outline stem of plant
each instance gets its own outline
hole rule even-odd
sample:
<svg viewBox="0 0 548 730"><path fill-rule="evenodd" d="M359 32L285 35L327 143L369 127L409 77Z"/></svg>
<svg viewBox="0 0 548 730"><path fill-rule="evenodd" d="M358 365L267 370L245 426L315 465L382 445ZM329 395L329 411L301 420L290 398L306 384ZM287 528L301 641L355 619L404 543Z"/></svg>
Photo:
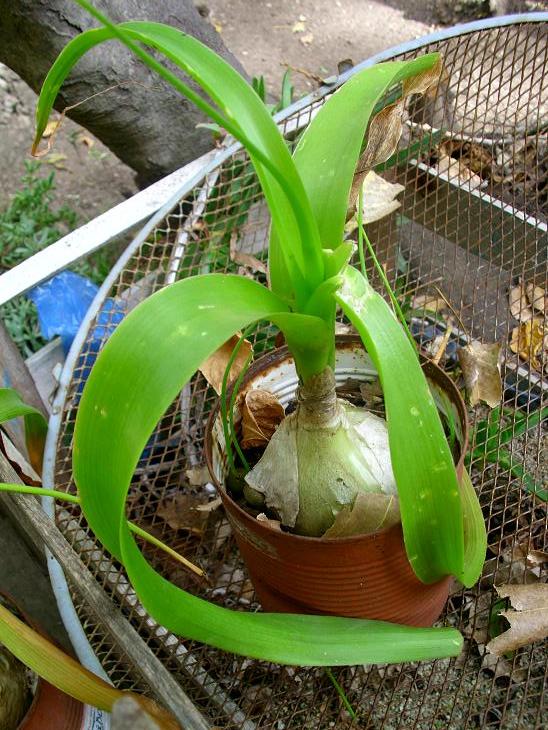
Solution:
<svg viewBox="0 0 548 730"><path fill-rule="evenodd" d="M80 504L80 500L78 496L59 491L19 484L12 484L0 483L0 492L27 494L33 495L39 497L50 497L57 500L68 502L74 504ZM194 573L200 577L204 577L204 571L182 556L157 538L144 530L133 523L128 521L129 530L147 542L162 550Z"/></svg>
<svg viewBox="0 0 548 730"><path fill-rule="evenodd" d="M344 690L338 682L333 674L332 670L329 668L325 669L327 675L335 688L341 699L352 720L356 719L356 714L345 693Z"/></svg>

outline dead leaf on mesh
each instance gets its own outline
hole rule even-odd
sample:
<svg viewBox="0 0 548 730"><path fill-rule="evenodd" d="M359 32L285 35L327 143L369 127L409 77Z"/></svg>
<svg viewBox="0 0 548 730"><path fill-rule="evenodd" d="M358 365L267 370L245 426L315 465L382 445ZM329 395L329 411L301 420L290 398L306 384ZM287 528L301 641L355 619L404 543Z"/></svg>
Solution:
<svg viewBox="0 0 548 730"><path fill-rule="evenodd" d="M221 497L214 498L215 499L205 503L199 504L196 508L197 511L203 513L209 513L217 509L221 506L222 502Z"/></svg>
<svg viewBox="0 0 548 730"><path fill-rule="evenodd" d="M332 526L324 533L323 537L334 538L373 533L381 529L387 528L400 522L399 500L392 495L388 495L381 493L359 493L356 498L352 507L346 506L339 511Z"/></svg>
<svg viewBox="0 0 548 730"><path fill-rule="evenodd" d="M357 332L353 326L349 324L341 322L335 322L335 334L356 334Z"/></svg>
<svg viewBox="0 0 548 730"><path fill-rule="evenodd" d="M200 368L200 370L208 382L220 396L221 392L223 377L230 358L235 347L240 339L241 335L236 333L204 362ZM253 351L252 344L246 339L243 343L231 368L228 380L229 384L236 378L243 368L249 356Z"/></svg>
<svg viewBox="0 0 548 730"><path fill-rule="evenodd" d="M476 405L480 400L485 402L492 408L498 405L502 396L502 385L499 360L501 347L499 343L493 343L483 344L478 341L473 341L457 351L465 382L466 391L472 406Z"/></svg>
<svg viewBox="0 0 548 730"><path fill-rule="evenodd" d="M20 451L16 447L8 436L0 430L0 451L3 452L6 458L25 484L33 486L41 486L41 478Z"/></svg>
<svg viewBox="0 0 548 730"><path fill-rule="evenodd" d="M404 186L398 183L391 183L385 180L371 169L364 178L362 187L363 195L363 223L368 224L386 217L399 208L402 204L395 198L398 194L405 190ZM345 227L345 231L349 233L356 229L358 224L356 214L348 222Z"/></svg>
<svg viewBox="0 0 548 730"><path fill-rule="evenodd" d="M508 610L500 613L510 624L510 629L491 640L487 645L487 650L498 656L543 639L548 636L548 584L537 583L530 585L502 585L495 588L501 598L509 598L514 610Z"/></svg>
<svg viewBox="0 0 548 730"><path fill-rule="evenodd" d="M469 190L476 190L485 186L485 182L480 176L475 173L461 161L446 155L441 155L436 164L436 168L438 173L446 177L448 181L457 181L459 185Z"/></svg>
<svg viewBox="0 0 548 730"><path fill-rule="evenodd" d="M533 311L529 305L529 301L526 292L525 288L521 282L517 286L511 287L509 295L509 307L512 315L518 322L525 322L529 320L533 317Z"/></svg>
<svg viewBox="0 0 548 730"><path fill-rule="evenodd" d="M278 520L268 518L265 513L259 513L255 519L260 522L273 529L277 531L281 531L281 522Z"/></svg>
<svg viewBox="0 0 548 730"><path fill-rule="evenodd" d="M544 289L529 282L526 286L527 297L532 307L536 310L544 314L548 309L548 298Z"/></svg>
<svg viewBox="0 0 548 730"><path fill-rule="evenodd" d="M198 509L203 503L203 498L194 495L179 493L174 498L166 500L159 505L157 511L157 515L166 522L174 530L185 530L197 535L202 535L207 522L209 513Z"/></svg>
<svg viewBox="0 0 548 730"><path fill-rule="evenodd" d="M430 294L421 294L414 296L411 302L411 308L418 310L424 310L434 312L440 312L448 309L447 303L442 297Z"/></svg>
<svg viewBox="0 0 548 730"><path fill-rule="evenodd" d="M383 108L371 121L368 129L366 147L359 160L353 182L349 200L349 210L354 210L360 186L368 172L377 165L383 163L395 152L402 133L402 118L407 98L411 95L418 94L424 94L428 95L434 92L443 76L443 64L440 58L437 63L430 69L418 75L403 82L401 98L395 103Z"/></svg>
<svg viewBox="0 0 548 730"><path fill-rule="evenodd" d="M526 362L528 362L537 370L541 370L541 363L539 357L546 346L545 339L548 333L541 318L536 317L520 324L520 325L513 329L510 344L510 349Z"/></svg>
<svg viewBox="0 0 548 730"><path fill-rule="evenodd" d="M266 264L250 254L243 252L237 249L238 237L234 232L230 241L230 258L235 263L250 270L254 273L260 273L267 274L267 268Z"/></svg>
<svg viewBox="0 0 548 730"><path fill-rule="evenodd" d="M194 467L186 470L185 475L190 485L196 487L200 487L206 484L211 482L211 477L207 466L201 466L199 467Z"/></svg>
<svg viewBox="0 0 548 730"><path fill-rule="evenodd" d="M241 446L244 449L266 446L278 426L285 417L285 411L277 397L268 391L259 389L254 389L247 392L242 407L242 414L241 427L242 431Z"/></svg>

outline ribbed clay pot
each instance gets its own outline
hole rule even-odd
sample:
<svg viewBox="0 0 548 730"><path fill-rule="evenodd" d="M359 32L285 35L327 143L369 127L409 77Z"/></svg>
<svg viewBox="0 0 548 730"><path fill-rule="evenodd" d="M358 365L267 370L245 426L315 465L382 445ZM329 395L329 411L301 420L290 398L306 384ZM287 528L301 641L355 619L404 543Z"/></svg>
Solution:
<svg viewBox="0 0 548 730"><path fill-rule="evenodd" d="M33 699L26 713L17 726L17 730L75 730L82 730L84 718L84 705L44 680L38 676ZM39 633L43 635L42 629L19 609L11 597L4 593L0 593L1 602L32 628Z"/></svg>
<svg viewBox="0 0 548 730"><path fill-rule="evenodd" d="M451 578L447 577L434 584L424 585L414 574L407 558L400 524L368 535L331 539L300 536L274 529L252 517L233 500L224 487L226 464L223 435L218 410L212 413L206 438L206 457L211 474L218 487L225 509L260 602L266 611L341 615L349 617L376 619L416 626L431 626L441 614L449 593ZM295 397L297 378L293 360L285 346L258 359L246 374L241 390L261 388L274 392L285 406ZM338 386L349 378L364 381L377 374L359 339L351 336L338 337L335 375ZM466 445L468 438L468 426L465 406L454 383L440 368L423 358L422 365L426 376L443 389L457 409ZM457 464L457 471L461 476L464 456L462 452Z"/></svg>

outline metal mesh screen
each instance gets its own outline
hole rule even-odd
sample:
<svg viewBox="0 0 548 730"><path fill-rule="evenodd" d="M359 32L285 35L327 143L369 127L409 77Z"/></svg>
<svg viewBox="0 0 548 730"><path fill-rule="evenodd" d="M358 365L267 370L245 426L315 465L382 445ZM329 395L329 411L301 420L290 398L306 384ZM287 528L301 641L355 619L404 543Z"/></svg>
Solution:
<svg viewBox="0 0 548 730"><path fill-rule="evenodd" d="M100 583L214 726L264 728L541 728L542 694L548 665L546 646L535 643L498 660L485 652L489 624L498 600L494 584L546 580L546 565L529 559L547 549L546 503L532 496L529 480L546 485L547 464L545 422L521 434L522 415L536 412L545 403L544 358L520 357L508 347L517 322L509 310L509 291L520 281L546 287L548 267L546 234L548 83L545 71L548 44L545 24L528 23L478 31L432 44L410 53L442 51L449 77L434 99L411 104L400 148L407 151L383 175L404 185L400 210L370 227L369 234L399 296L408 301L439 286L458 313L459 321L430 312L414 313L411 325L419 343L430 351L451 324L443 363L450 370L455 368L455 349L469 337L503 344L504 409L499 418L480 406L471 415L473 425L483 420L494 426L495 439L471 444L474 455L471 471L488 527L488 553L482 578L474 589L454 588L441 622L461 629L466 646L458 659L393 666L355 667L333 670L358 716L352 721L324 669L283 667L230 655L170 634L144 612L122 570L95 542L77 506L57 508L56 523ZM100 313L91 324L68 388L57 446L56 487L74 490L71 472L71 443L79 396L97 353L125 312L150 293L179 278L205 272L228 271L252 275L236 252L240 251L265 261L269 220L258 185L245 153L239 151L181 200L126 263ZM149 547L143 548L151 562L177 585L232 609L260 610L221 508L197 524L185 524L185 505L209 500L211 486L192 486L188 470L201 465L205 421L214 395L198 374L160 421L135 472L127 510L133 520L203 567L209 580L199 581ZM151 693L105 627L89 622L84 602L75 590L73 597L91 643L115 684ZM306 124L321 98L283 122L290 141ZM258 352L273 341L275 329L258 328L253 338ZM177 494L183 517L174 514L173 501Z"/></svg>

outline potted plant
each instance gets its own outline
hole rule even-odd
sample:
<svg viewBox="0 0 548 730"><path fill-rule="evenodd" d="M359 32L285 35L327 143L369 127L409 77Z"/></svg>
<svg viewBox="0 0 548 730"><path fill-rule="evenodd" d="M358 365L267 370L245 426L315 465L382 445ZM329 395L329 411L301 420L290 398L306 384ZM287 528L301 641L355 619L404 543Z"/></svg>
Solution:
<svg viewBox="0 0 548 730"><path fill-rule="evenodd" d="M459 480L442 424L416 351L387 303L371 286L364 271L349 264L356 245L342 238L350 198L356 198L356 168L359 159L370 167L397 143L397 117L406 96L428 87L439 73L439 58L435 53L409 61L380 64L353 76L324 104L300 138L293 156L260 98L239 74L200 42L168 26L139 22L114 25L85 0L77 0L103 25L72 40L59 56L44 82L37 108L36 148L63 80L84 52L104 41L117 38L247 148L273 217L269 249L269 287L240 276L215 274L195 276L177 282L154 294L126 317L101 352L83 391L75 429L73 467L82 507L89 524L105 547L122 562L144 605L158 621L176 633L234 652L285 663L325 665L399 661L459 653L461 638L453 629L412 628L391 623L331 616L235 613L203 601L172 585L149 565L132 537L125 516L125 500L134 469L156 423L201 364L237 332L261 320L269 320L282 331L299 380L299 392L312 421L318 417L315 400L328 415L313 428L299 423L305 407L281 425L267 448L274 482L285 460L287 442L294 442L291 501L321 503L322 518L292 513L307 533L325 527L325 512L353 504L358 494L385 491L374 478L363 479L371 464L370 434L363 413L350 412L335 394L335 314L339 306L356 329L382 384L387 421L376 426L390 453L389 464L399 502L402 523L393 530L404 540L409 576L425 586L441 583L444 596L449 575L470 586L478 578L485 551L483 519L469 479ZM214 103L210 103L146 51L145 45L157 51L197 82ZM335 481L342 478L345 495L332 501L333 484L316 480L328 465ZM376 106L391 89L396 91L392 107ZM254 489L264 492L264 483L255 481ZM322 469L311 468L321 459Z"/></svg>

